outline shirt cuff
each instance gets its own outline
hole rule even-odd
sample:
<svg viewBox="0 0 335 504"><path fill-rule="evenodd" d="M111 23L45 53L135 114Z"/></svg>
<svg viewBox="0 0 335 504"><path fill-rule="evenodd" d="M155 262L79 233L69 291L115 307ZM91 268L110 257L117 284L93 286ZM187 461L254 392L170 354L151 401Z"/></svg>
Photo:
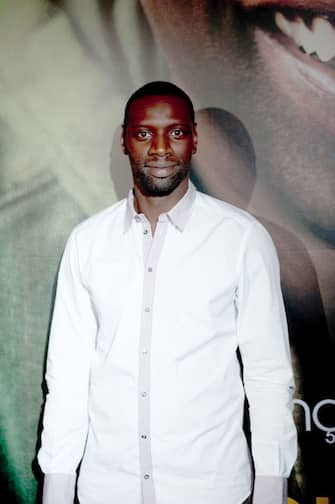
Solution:
<svg viewBox="0 0 335 504"><path fill-rule="evenodd" d="M252 504L287 504L287 479L282 477L272 476L255 476L254 490L253 495Z"/></svg>
<svg viewBox="0 0 335 504"><path fill-rule="evenodd" d="M43 495L42 504L73 504L74 500L75 487L76 479L76 475L68 474L55 474L45 474L44 478Z"/></svg>

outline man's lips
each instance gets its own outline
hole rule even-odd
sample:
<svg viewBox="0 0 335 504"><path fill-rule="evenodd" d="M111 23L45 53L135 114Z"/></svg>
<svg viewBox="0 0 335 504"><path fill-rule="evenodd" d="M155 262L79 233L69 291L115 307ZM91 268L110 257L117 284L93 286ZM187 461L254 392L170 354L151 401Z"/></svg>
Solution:
<svg viewBox="0 0 335 504"><path fill-rule="evenodd" d="M164 163L152 162L149 162L145 163L145 166L151 168L160 168L158 169L165 168L171 168L175 167L177 163L176 162L170 163Z"/></svg>
<svg viewBox="0 0 335 504"><path fill-rule="evenodd" d="M157 178L165 178L171 175L175 170L177 163L164 164L154 163L146 163L145 166L149 171L151 175Z"/></svg>

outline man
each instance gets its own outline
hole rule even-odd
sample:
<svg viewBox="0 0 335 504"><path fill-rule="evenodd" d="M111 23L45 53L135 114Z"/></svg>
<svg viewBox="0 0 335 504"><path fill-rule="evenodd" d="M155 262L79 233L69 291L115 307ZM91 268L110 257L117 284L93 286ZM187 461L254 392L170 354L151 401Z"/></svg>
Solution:
<svg viewBox="0 0 335 504"><path fill-rule="evenodd" d="M70 236L61 262L49 347L46 377L49 391L46 403L39 463L45 474L44 503L73 503L76 470L81 461L77 495L81 504L204 504L240 504L247 502L252 490L250 457L242 426L245 392L248 398L252 438L252 453L256 475L253 500L255 504L283 504L285 500L285 481L296 458L296 435L291 413L293 382L284 309L280 289L278 262L272 242L264 228L246 212L196 191L189 181L190 162L198 141L192 102L183 91L171 83L152 82L135 91L126 105L121 145L131 164L134 186L129 197L79 225ZM243 362L243 383L237 352L238 348Z"/></svg>

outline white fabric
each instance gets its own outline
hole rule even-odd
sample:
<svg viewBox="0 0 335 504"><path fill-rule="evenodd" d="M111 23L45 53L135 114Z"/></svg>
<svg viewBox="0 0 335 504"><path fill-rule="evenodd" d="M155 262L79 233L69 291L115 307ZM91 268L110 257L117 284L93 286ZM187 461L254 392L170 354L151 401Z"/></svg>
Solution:
<svg viewBox="0 0 335 504"><path fill-rule="evenodd" d="M287 480L279 477L268 477L264 476L256 478L253 495L253 504L270 504L283 503L287 504Z"/></svg>
<svg viewBox="0 0 335 504"><path fill-rule="evenodd" d="M76 476L71 474L50 474L45 476L43 489L43 493L42 504L73 504L74 500L74 492L75 488Z"/></svg>
<svg viewBox="0 0 335 504"><path fill-rule="evenodd" d="M280 289L278 261L271 239L262 226L249 214L208 196L194 192L193 187L158 226L152 242L160 235L159 227L164 225L164 240L156 261L154 301L151 307L150 387L149 391L152 469L151 479L155 489L155 498L142 496L143 477L139 453L138 411L139 349L146 267L142 246L144 222L130 213L130 201L124 200L79 225L69 238L61 264L49 346L46 378L49 391L46 404L39 462L44 473L74 473L83 456L78 485L81 504L128 503L191 504L240 504L251 492L251 473L248 449L242 430L242 420L244 393L236 351L239 345L244 367L244 382L250 405L253 455L257 476L274 476L279 480L288 476L296 456L296 433L291 415L293 383L285 315ZM273 495L272 504L283 502Z"/></svg>

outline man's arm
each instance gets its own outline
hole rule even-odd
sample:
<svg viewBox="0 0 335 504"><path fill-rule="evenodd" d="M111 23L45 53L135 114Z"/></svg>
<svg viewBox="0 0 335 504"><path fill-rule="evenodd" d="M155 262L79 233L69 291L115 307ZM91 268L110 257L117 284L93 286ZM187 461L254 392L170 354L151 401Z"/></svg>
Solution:
<svg viewBox="0 0 335 504"><path fill-rule="evenodd" d="M75 486L76 479L76 475L68 474L52 474L45 474L44 480L43 491L43 497L42 504L73 504L74 500Z"/></svg>
<svg viewBox="0 0 335 504"><path fill-rule="evenodd" d="M43 422L42 445L38 455L39 464L45 475L43 504L69 503L73 502L76 470L83 454L88 428L88 396L90 365L95 342L97 326L89 295L82 282L75 231L70 237L64 251L58 276L57 290L49 341L46 378L48 389Z"/></svg>
<svg viewBox="0 0 335 504"><path fill-rule="evenodd" d="M238 339L243 365L244 385L249 404L253 458L255 467L255 482L253 504L286 504L286 479L289 475L296 458L296 432L292 415L294 385L288 338L286 318L280 286L280 276L278 259L272 240L261 224L253 222L246 233L239 258L238 268L239 282L237 296L238 322Z"/></svg>

